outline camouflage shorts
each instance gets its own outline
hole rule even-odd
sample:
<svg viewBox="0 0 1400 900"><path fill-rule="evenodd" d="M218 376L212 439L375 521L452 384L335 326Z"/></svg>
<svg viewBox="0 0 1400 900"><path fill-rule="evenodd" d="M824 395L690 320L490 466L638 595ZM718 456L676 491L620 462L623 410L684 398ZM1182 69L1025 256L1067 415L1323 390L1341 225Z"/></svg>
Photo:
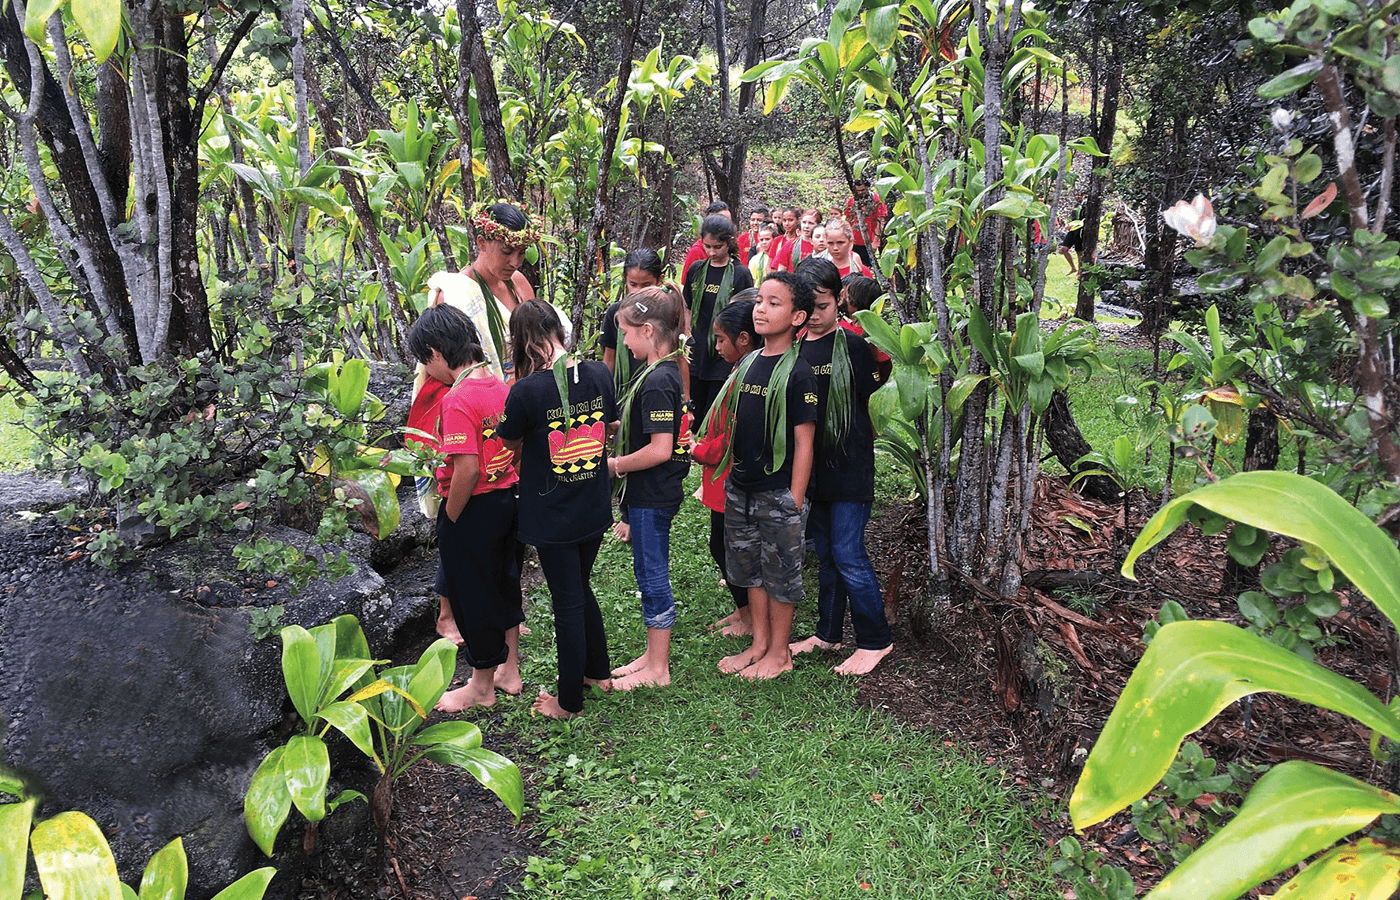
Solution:
<svg viewBox="0 0 1400 900"><path fill-rule="evenodd" d="M727 577L736 587L763 587L774 601L792 604L801 602L805 597L802 572L805 549L805 526L807 507L798 510L790 490L783 489L750 493L727 484L724 517Z"/></svg>

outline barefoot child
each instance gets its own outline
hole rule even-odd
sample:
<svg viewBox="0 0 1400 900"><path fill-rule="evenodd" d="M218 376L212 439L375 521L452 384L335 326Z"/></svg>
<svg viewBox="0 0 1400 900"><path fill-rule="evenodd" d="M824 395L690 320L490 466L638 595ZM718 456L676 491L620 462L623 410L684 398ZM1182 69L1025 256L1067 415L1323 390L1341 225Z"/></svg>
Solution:
<svg viewBox="0 0 1400 900"><path fill-rule="evenodd" d="M497 434L519 454L519 540L535 546L553 605L558 666L557 696L541 689L533 709L553 718L571 718L582 711L584 683L608 686L610 664L602 617L589 581L604 533L613 522L605 449L608 426L617 420L611 375L601 362L575 360L565 353L563 329L557 314L549 305L531 300L518 306L510 318L512 354L518 381L511 388Z"/></svg>
<svg viewBox="0 0 1400 900"><path fill-rule="evenodd" d="M627 690L644 685L669 686L670 638L676 615L669 570L671 524L684 498L684 480L689 468L689 454L681 440L684 405L681 376L676 360L685 310L678 294L655 286L629 294L618 311L618 322L625 346L644 366L622 404L620 455L607 460L611 475L624 480L622 493L630 518L634 572L640 592L646 633L646 650L638 659L612 671L614 689Z"/></svg>
<svg viewBox="0 0 1400 900"><path fill-rule="evenodd" d="M813 294L806 280L790 272L771 273L760 286L753 314L754 328L766 345L743 360L732 376L737 390L722 393L733 412L732 465L725 498L726 569L736 585L748 588L752 620L752 646L720 661L719 669L754 679L770 679L793 667L788 645L795 605L803 599L804 501L811 472L817 412L816 381L808 364L801 359L794 342L812 309Z"/></svg>
<svg viewBox="0 0 1400 900"><path fill-rule="evenodd" d="M466 686L444 694L436 708L447 712L494 704L496 687L519 693L518 629L522 619L520 579L515 555L516 505L513 489L517 479L511 453L496 436L495 431L509 388L487 368L479 336L468 316L446 305L429 308L415 323L408 336L409 349L431 378L451 387L441 402L439 436L446 463L435 473L441 500L437 514L441 583L456 622L461 624L462 646L473 672Z"/></svg>
<svg viewBox="0 0 1400 900"><path fill-rule="evenodd" d="M692 458L702 464L701 501L710 511L709 550L733 598L735 611L710 626L726 636L750 635L752 630L747 589L737 586L729 576L725 561L726 549L724 531L724 497L729 468L718 469L729 441L732 423L723 406L717 406L719 411L711 420L712 434L702 435L692 449ZM733 365L764 343L754 331L753 310L757 289L749 289L735 295L730 304L715 317L716 348L723 359Z"/></svg>
<svg viewBox="0 0 1400 900"><path fill-rule="evenodd" d="M874 497L874 436L868 408L869 399L878 385L876 362L865 339L838 326L841 279L834 264L825 260L803 260L797 271L814 285L815 303L800 347L803 358L813 367L818 387L818 429L807 525L819 559L819 616L815 636L790 645L794 655L816 649L840 650L848 597L858 650L834 670L839 674L866 674L893 649L882 595L863 539Z"/></svg>

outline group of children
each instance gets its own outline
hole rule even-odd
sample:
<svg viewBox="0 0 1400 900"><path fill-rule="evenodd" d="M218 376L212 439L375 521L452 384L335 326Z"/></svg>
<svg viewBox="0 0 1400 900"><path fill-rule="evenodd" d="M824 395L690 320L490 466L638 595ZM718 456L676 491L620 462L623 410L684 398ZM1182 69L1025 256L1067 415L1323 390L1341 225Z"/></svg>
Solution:
<svg viewBox="0 0 1400 900"><path fill-rule="evenodd" d="M454 616L472 675L465 686L444 695L440 708L454 710L494 704L496 689L519 692L518 635L523 619L519 576L522 544L535 545L553 606L558 664L557 692L540 691L533 708L550 717L570 717L582 711L585 684L621 690L670 684L670 639L677 611L669 573L670 535L693 456L704 467L700 496L711 512L710 550L735 601L735 612L716 623L724 634L749 634L749 647L720 661L720 670L763 680L792 668L793 653L839 648L848 605L859 649L836 669L853 675L868 672L892 649L882 599L863 541L873 497L873 441L867 401L889 371L841 313L843 300L871 289L842 283L842 272L828 259L797 258L791 271L767 272L755 288L749 271L740 265L732 223L712 215L701 226L704 257L685 270L682 288L666 282L660 258L652 251L633 251L625 263L626 294L604 314L604 363L577 359L569 353L557 310L538 300L516 301L508 316L513 385L488 368L480 330L470 317L445 302L427 309L410 331L409 346L428 378L449 388L441 399L436 434L446 461L437 474L440 591ZM612 517L613 494L619 495L646 627L646 650L629 664L612 669L603 618L591 586L591 571ZM794 607L804 599L802 564L809 538L819 558L819 621L815 636L790 644Z"/></svg>

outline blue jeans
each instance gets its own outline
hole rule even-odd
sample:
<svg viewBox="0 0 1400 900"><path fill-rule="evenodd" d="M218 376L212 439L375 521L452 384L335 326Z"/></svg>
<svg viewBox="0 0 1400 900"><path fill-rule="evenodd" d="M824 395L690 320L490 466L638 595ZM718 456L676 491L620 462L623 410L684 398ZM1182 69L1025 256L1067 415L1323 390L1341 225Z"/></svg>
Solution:
<svg viewBox="0 0 1400 900"><path fill-rule="evenodd" d="M865 546L864 534L872 506L870 502L842 501L811 501L808 528L819 559L819 617L815 635L827 643L841 643L848 601L858 649L877 650L890 646L892 641L876 576Z"/></svg>
<svg viewBox="0 0 1400 900"><path fill-rule="evenodd" d="M671 524L680 509L678 505L667 508L629 507L629 513L633 556L634 574L640 591L644 623L649 628L671 630L676 618L676 609L669 574L669 553Z"/></svg>

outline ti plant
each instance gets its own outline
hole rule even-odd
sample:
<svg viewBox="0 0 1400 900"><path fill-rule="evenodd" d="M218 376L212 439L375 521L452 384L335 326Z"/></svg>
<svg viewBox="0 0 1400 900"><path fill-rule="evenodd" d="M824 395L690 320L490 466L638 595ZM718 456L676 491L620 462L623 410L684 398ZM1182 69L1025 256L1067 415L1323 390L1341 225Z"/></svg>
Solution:
<svg viewBox="0 0 1400 900"><path fill-rule="evenodd" d="M1352 717L1381 737L1400 741L1400 713L1361 686L1266 638L1223 621L1172 621L1159 629L1125 687L1089 757L1070 802L1070 813L1078 830L1095 825L1144 797L1167 773L1185 737L1204 726L1229 704L1260 691L1273 692ZM1237 814L1151 891L1152 899L1228 900L1310 859L1308 867L1285 884L1276 897L1388 897L1400 884L1400 847L1368 836L1336 844L1384 815L1400 813L1400 796L1311 763L1289 760L1260 776ZM1400 623L1400 551L1388 535L1329 488L1302 476L1274 471L1240 473L1170 501L1149 521L1131 549L1122 572L1132 578L1134 561L1194 515L1214 526L1229 520L1256 530L1231 543L1232 555L1258 558L1258 532L1273 532L1298 540L1310 561L1346 578L1394 624ZM1319 590L1333 575L1316 579Z"/></svg>
<svg viewBox="0 0 1400 900"><path fill-rule="evenodd" d="M0 765L0 793L19 797L19 802L0 804L0 899L16 900L22 896L27 873L27 853L31 853L44 898L61 900L184 900L188 879L188 868L182 838L175 838L152 857L145 869L137 891L119 881L115 860L105 837L91 817L79 812L67 811L35 824L32 817L39 800L19 774ZM215 895L212 900L261 900L276 870L266 866L249 873Z"/></svg>
<svg viewBox="0 0 1400 900"><path fill-rule="evenodd" d="M501 755L481 748L482 736L476 724L455 720L424 728L424 722L450 682L456 663L456 646L441 638L428 647L415 665L390 668L376 674L363 631L354 616L340 616L332 622L307 630L295 625L282 629L282 667L289 695L301 721L301 730L284 745L271 751L255 771L245 798L245 820L251 838L270 857L278 834L294 805L310 824L303 846L313 845L316 825L342 803L365 796L348 790L327 802L331 763L325 736L333 726L358 750L373 761L380 774L372 802L376 825L384 832L390 817L393 781L421 757L468 770L519 818L523 810L523 781L517 766Z"/></svg>

